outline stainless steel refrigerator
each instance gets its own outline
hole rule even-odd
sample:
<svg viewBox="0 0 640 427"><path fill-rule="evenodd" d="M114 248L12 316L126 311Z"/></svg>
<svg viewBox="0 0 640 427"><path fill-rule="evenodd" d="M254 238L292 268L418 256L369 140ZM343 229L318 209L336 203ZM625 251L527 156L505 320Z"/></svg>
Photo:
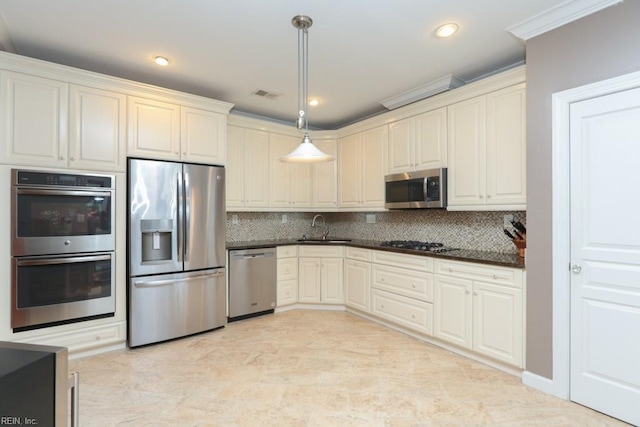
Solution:
<svg viewBox="0 0 640 427"><path fill-rule="evenodd" d="M226 321L225 236L225 172L223 167L141 159L129 159L128 164L128 294L128 345L133 347L180 337L224 326Z"/></svg>

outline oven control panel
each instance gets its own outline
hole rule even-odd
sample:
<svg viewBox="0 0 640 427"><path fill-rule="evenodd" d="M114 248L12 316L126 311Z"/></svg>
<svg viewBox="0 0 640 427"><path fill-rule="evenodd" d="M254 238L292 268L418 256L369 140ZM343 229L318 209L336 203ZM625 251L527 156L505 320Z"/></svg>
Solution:
<svg viewBox="0 0 640 427"><path fill-rule="evenodd" d="M15 174L16 178L14 185L19 185L59 187L72 187L95 188L113 188L112 176L89 175L45 172L20 170Z"/></svg>

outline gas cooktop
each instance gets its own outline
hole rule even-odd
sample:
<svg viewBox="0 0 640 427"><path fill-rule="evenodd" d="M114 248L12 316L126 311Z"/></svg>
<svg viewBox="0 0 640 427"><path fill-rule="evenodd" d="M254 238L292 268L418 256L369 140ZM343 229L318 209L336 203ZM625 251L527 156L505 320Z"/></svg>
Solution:
<svg viewBox="0 0 640 427"><path fill-rule="evenodd" d="M441 243L431 242L409 241L403 240L393 240L389 241L381 242L380 246L415 250L427 252L440 253L454 251L458 248L452 248L444 246L445 245Z"/></svg>

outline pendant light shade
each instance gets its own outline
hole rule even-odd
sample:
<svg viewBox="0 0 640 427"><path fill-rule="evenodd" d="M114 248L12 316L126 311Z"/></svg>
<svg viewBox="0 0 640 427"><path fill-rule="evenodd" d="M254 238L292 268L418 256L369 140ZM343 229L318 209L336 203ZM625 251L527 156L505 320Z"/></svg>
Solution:
<svg viewBox="0 0 640 427"><path fill-rule="evenodd" d="M309 136L307 110L308 102L308 28L312 26L313 21L310 17L303 15L297 15L292 20L293 26L298 29L298 116L296 120L296 127L300 130L304 129L304 136L300 145L293 151L287 155L280 158L279 160L284 162L301 163L308 163L323 162L335 160L335 156L324 153L313 144Z"/></svg>

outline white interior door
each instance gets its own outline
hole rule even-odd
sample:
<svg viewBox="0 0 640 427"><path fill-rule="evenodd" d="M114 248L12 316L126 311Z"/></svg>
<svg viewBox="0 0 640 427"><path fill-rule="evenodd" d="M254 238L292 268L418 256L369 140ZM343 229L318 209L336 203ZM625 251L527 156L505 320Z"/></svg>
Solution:
<svg viewBox="0 0 640 427"><path fill-rule="evenodd" d="M571 355L570 396L572 400L636 425L640 425L640 228L638 224L640 217L640 88L573 103L570 108L571 197Z"/></svg>

